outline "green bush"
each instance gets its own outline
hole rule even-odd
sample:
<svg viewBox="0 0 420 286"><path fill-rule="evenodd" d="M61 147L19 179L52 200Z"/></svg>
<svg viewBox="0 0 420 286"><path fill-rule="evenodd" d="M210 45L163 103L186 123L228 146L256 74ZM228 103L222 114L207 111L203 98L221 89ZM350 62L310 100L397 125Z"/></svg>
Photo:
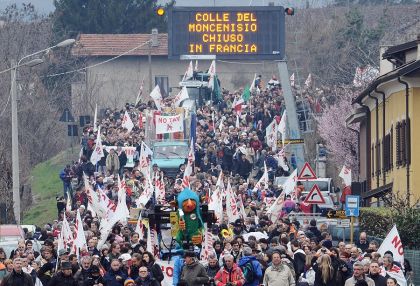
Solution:
<svg viewBox="0 0 420 286"><path fill-rule="evenodd" d="M385 238L386 235L391 228L393 224L392 215L392 210L389 208L381 208L372 207L368 208L361 208L359 220L359 224L360 230L366 232L370 236L381 238Z"/></svg>
<svg viewBox="0 0 420 286"><path fill-rule="evenodd" d="M361 208L359 220L359 226L361 231L365 231L370 236L384 239L395 223L404 247L411 249L416 249L420 248L420 210L413 207L405 207L404 209L400 209L379 207L372 207L368 208Z"/></svg>

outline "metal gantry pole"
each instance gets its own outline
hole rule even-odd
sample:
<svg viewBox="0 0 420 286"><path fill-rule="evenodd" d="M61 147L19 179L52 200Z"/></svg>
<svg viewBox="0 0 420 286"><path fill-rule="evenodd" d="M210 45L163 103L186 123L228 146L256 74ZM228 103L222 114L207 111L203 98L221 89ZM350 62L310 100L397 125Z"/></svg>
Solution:
<svg viewBox="0 0 420 286"><path fill-rule="evenodd" d="M19 177L20 173L19 162L19 150L18 127L17 100L17 95L16 78L17 72L16 61L12 60L11 62L11 66L16 68L11 69L11 88L12 128L12 176L13 188L12 186L13 194L13 206L16 224L20 224L20 181Z"/></svg>

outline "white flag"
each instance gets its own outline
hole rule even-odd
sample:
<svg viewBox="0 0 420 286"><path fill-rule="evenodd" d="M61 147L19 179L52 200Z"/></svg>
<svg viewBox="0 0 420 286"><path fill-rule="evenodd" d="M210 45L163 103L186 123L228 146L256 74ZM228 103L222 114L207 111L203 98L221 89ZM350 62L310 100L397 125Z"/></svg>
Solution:
<svg viewBox="0 0 420 286"><path fill-rule="evenodd" d="M122 121L122 127L127 129L129 133L130 131L131 133L131 131L134 127L134 125L130 117L130 116L126 110Z"/></svg>
<svg viewBox="0 0 420 286"><path fill-rule="evenodd" d="M253 191L255 192L259 189L260 190L262 190L262 183L264 183L264 189L268 189L268 182L269 180L267 167L265 161L264 164L264 172L260 179L254 187Z"/></svg>
<svg viewBox="0 0 420 286"><path fill-rule="evenodd" d="M213 234L208 230L207 225L206 223L204 226L204 243L202 244L202 248L200 254L200 260L203 261L207 261L211 253L214 253L213 244L214 240L213 238Z"/></svg>
<svg viewBox="0 0 420 286"><path fill-rule="evenodd" d="M102 144L101 139L100 126L98 129L96 141L95 148L91 156L90 160L93 165L96 165L98 161L100 161L103 156L104 158L104 153Z"/></svg>
<svg viewBox="0 0 420 286"><path fill-rule="evenodd" d="M257 92L259 92L259 88L257 87L256 86L256 74L254 74L254 77L250 87L250 92L252 93L256 91Z"/></svg>
<svg viewBox="0 0 420 286"><path fill-rule="evenodd" d="M175 96L174 101L174 105L175 107L179 107L182 101L189 98L187 87L183 86L179 93Z"/></svg>
<svg viewBox="0 0 420 286"><path fill-rule="evenodd" d="M240 119L238 113L236 116L236 122L235 126L236 128L240 128Z"/></svg>
<svg viewBox="0 0 420 286"><path fill-rule="evenodd" d="M240 209L240 214L243 220L245 220L245 219L247 216L245 211L242 197L239 194L238 198Z"/></svg>
<svg viewBox="0 0 420 286"><path fill-rule="evenodd" d="M308 76L308 77L305 81L306 88L307 86L308 88L312 86L313 84L312 76L310 72Z"/></svg>
<svg viewBox="0 0 420 286"><path fill-rule="evenodd" d="M231 185L229 180L227 185L226 192L226 210L228 218L228 221L229 223L234 222L238 219L240 218L239 211L238 213L237 201L236 197L232 190Z"/></svg>
<svg viewBox="0 0 420 286"><path fill-rule="evenodd" d="M286 180L283 185L283 193L287 195L293 192L296 186L297 176L297 169L295 169Z"/></svg>
<svg viewBox="0 0 420 286"><path fill-rule="evenodd" d="M195 71L197 72L198 70L198 60L196 60L194 70Z"/></svg>
<svg viewBox="0 0 420 286"><path fill-rule="evenodd" d="M129 210L127 206L126 200L126 196L125 181L121 181L120 177L118 175L118 202L117 209L118 211L118 206L121 204L122 215L126 217L124 218L128 218L130 214L129 215Z"/></svg>
<svg viewBox="0 0 420 286"><path fill-rule="evenodd" d="M86 239L85 234L83 228L83 222L78 208L77 213L75 226L76 230L76 235L74 243L78 248L83 248L86 244Z"/></svg>
<svg viewBox="0 0 420 286"><path fill-rule="evenodd" d="M402 265L404 264L404 252L402 242L397 230L396 226L395 224L384 240L378 250L378 254L379 252L382 256L384 255L386 251L392 251L394 260L398 262Z"/></svg>
<svg viewBox="0 0 420 286"><path fill-rule="evenodd" d="M140 86L139 91L136 98L135 105L136 106L137 106L139 102L143 92L144 84L144 80L145 78L144 75Z"/></svg>
<svg viewBox="0 0 420 286"><path fill-rule="evenodd" d="M293 72L290 78L290 81L291 87L295 87L295 75Z"/></svg>
<svg viewBox="0 0 420 286"><path fill-rule="evenodd" d="M150 94L150 95L154 101L156 106L158 110L161 110L162 104L163 98L162 100L162 95L160 89L158 85L155 86L155 87Z"/></svg>
<svg viewBox="0 0 420 286"><path fill-rule="evenodd" d="M213 60L209 68L208 73L210 76L209 75L209 80L208 87L212 89L213 91L214 87L214 78L216 74L216 67L215 60Z"/></svg>
<svg viewBox="0 0 420 286"><path fill-rule="evenodd" d="M165 200L165 185L162 177L161 179L155 179L155 199L157 203L163 203Z"/></svg>
<svg viewBox="0 0 420 286"><path fill-rule="evenodd" d="M150 177L150 173L149 171L146 175L146 184L143 191L140 196L136 201L137 207L145 207L146 205L152 197L154 188L152 184L152 181Z"/></svg>
<svg viewBox="0 0 420 286"><path fill-rule="evenodd" d="M285 143L287 128L287 114L285 109L284 111L279 124L278 126L278 130L282 135L282 142L283 148Z"/></svg>
<svg viewBox="0 0 420 286"><path fill-rule="evenodd" d="M151 151L149 153L148 148L150 151L150 148L143 142L142 142L140 155L139 162L139 169L140 171L145 177L150 176L150 163L148 157L149 156Z"/></svg>
<svg viewBox="0 0 420 286"><path fill-rule="evenodd" d="M289 166L287 164L285 158L286 160L285 148L291 143L289 142L288 144L281 149L280 150L275 158L277 160L278 166L279 166L285 171L289 171Z"/></svg>
<svg viewBox="0 0 420 286"><path fill-rule="evenodd" d="M270 219L273 223L277 223L275 222L278 221L278 218L282 210L285 196L284 192L282 192L272 205L271 205L267 211L267 213L270 217Z"/></svg>
<svg viewBox="0 0 420 286"><path fill-rule="evenodd" d="M61 232L64 234L62 235L63 239L64 249L68 250L73 251L73 246L74 240L72 232L69 224L66 217L66 214L64 213L63 223L62 225Z"/></svg>
<svg viewBox="0 0 420 286"><path fill-rule="evenodd" d="M135 233L137 233L138 234L140 239L142 240L144 237L144 226L143 224L141 212L140 211L139 217L136 224Z"/></svg>
<svg viewBox="0 0 420 286"><path fill-rule="evenodd" d="M223 173L221 172L218 178L215 191L209 196L209 202L208 206L209 210L213 210L214 211L217 218L217 220L221 222L223 210L222 195L224 187L223 181L222 179Z"/></svg>
<svg viewBox="0 0 420 286"><path fill-rule="evenodd" d="M186 72L185 73L182 81L184 81L192 78L193 76L193 65L191 60L190 62Z"/></svg>
<svg viewBox="0 0 420 286"><path fill-rule="evenodd" d="M94 120L93 125L93 131L96 132L97 130L97 103L95 106Z"/></svg>
<svg viewBox="0 0 420 286"><path fill-rule="evenodd" d="M182 184L184 188L189 186L189 179L193 171L193 168L195 160L194 144L193 139L191 139L190 148L190 150L188 156L188 160L187 165L184 171L183 179L183 183Z"/></svg>
<svg viewBox="0 0 420 286"><path fill-rule="evenodd" d="M222 132L223 126L224 118L223 116L218 127L220 132L221 130Z"/></svg>
<svg viewBox="0 0 420 286"><path fill-rule="evenodd" d="M275 119L267 126L266 131L266 139L267 145L271 147L274 152L277 148L277 123Z"/></svg>
<svg viewBox="0 0 420 286"><path fill-rule="evenodd" d="M98 193L93 190L89 183L86 175L84 175L84 180L85 192L87 196L88 200L88 201L93 209L97 215L100 219L106 218L110 210L114 205L104 193L98 188ZM108 199L106 202L104 198Z"/></svg>
<svg viewBox="0 0 420 286"><path fill-rule="evenodd" d="M344 185L347 186L351 186L352 176L351 171L352 170L344 165L339 175L343 180Z"/></svg>
<svg viewBox="0 0 420 286"><path fill-rule="evenodd" d="M150 156L148 155L152 156L153 154L153 152L149 146L143 141L142 144L142 152L144 152L146 156Z"/></svg>

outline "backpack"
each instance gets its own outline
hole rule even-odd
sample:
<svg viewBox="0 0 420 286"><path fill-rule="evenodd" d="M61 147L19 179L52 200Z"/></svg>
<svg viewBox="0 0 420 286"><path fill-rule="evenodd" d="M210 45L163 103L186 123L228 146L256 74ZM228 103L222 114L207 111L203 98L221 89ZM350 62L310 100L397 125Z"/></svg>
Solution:
<svg viewBox="0 0 420 286"><path fill-rule="evenodd" d="M241 267L245 280L246 283L253 283L255 279L255 273L254 268L251 260Z"/></svg>

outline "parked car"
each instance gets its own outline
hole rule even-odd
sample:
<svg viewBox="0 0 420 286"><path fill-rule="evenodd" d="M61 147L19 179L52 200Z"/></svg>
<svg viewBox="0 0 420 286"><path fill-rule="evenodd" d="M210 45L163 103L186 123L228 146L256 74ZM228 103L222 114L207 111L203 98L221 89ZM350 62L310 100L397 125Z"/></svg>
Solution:
<svg viewBox="0 0 420 286"><path fill-rule="evenodd" d="M24 232L21 226L19 225L0 225L0 247L3 248L7 256L8 257L9 257L12 250L16 249L18 240L20 239L24 239Z"/></svg>

